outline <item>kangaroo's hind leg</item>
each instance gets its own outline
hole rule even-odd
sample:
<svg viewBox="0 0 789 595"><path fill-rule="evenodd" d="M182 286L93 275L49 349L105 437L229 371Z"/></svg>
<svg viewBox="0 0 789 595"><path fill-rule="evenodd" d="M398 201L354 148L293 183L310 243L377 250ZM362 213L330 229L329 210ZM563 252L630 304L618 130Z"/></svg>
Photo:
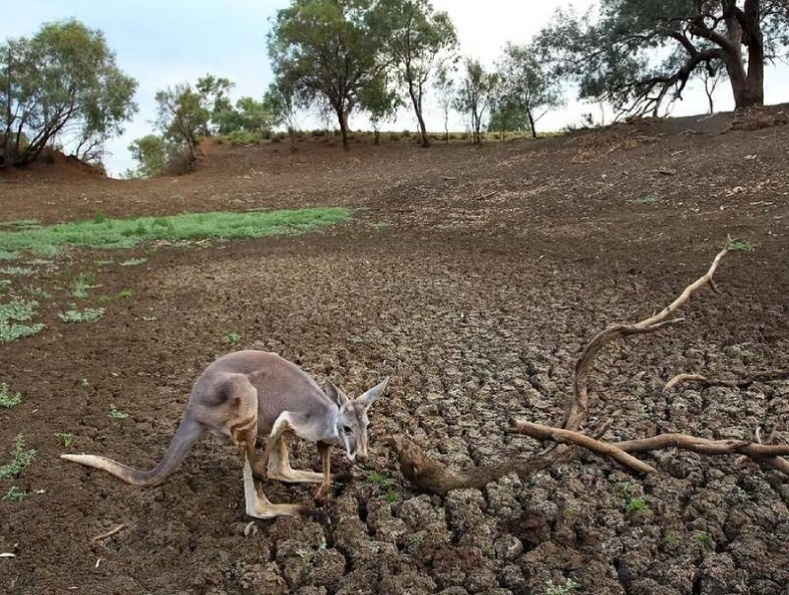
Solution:
<svg viewBox="0 0 789 595"><path fill-rule="evenodd" d="M225 413L231 414L226 419L225 429L243 457L243 478L247 515L258 518L272 518L283 515L300 516L310 510L305 505L273 504L268 500L260 486L256 486L252 468L259 468L260 464L255 448L258 426L258 400L256 388L243 376L238 375L228 379L222 389L227 406Z"/></svg>

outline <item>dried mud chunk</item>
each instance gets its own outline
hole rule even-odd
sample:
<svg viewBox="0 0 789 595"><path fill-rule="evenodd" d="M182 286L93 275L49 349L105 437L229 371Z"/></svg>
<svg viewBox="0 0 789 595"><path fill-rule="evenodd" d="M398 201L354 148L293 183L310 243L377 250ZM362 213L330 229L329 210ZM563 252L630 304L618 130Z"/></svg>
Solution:
<svg viewBox="0 0 789 595"><path fill-rule="evenodd" d="M485 501L480 491L476 489L464 489L452 491L448 494L445 505L449 515L449 526L454 535L460 536L460 545L474 545L492 552L495 533L493 519L485 514L482 509L485 505Z"/></svg>
<svg viewBox="0 0 789 595"><path fill-rule="evenodd" d="M251 564L241 563L235 568L235 573L238 578L239 585L242 589L251 591L257 593L265 593L269 595L285 595L291 592L284 578L280 575L277 567L275 563L257 564Z"/></svg>
<svg viewBox="0 0 789 595"><path fill-rule="evenodd" d="M368 514L367 522L376 539L392 543L402 544L407 536L410 532L408 525L400 518L393 516L391 505L378 505L372 506L372 510Z"/></svg>
<svg viewBox="0 0 789 595"><path fill-rule="evenodd" d="M699 588L698 592L702 595L732 595L742 593L751 593L747 584L747 573L743 570L736 568L734 562L728 553L712 553L705 557L699 570Z"/></svg>
<svg viewBox="0 0 789 595"><path fill-rule="evenodd" d="M344 574L346 561L343 555L335 549L326 549L322 550L318 550L310 560L300 582L309 585L323 586L332 591L336 590Z"/></svg>

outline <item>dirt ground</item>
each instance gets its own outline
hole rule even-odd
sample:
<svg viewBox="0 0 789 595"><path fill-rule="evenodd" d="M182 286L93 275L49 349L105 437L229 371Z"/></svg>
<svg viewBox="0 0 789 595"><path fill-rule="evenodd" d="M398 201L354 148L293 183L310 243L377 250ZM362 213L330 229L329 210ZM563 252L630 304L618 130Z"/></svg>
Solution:
<svg viewBox="0 0 789 595"><path fill-rule="evenodd" d="M402 433L453 470L536 454L545 445L507 432L510 417L558 425L572 389L573 363L585 341L611 323L636 321L660 309L705 271L728 235L752 243L754 250L729 253L716 277L720 295L706 289L685 309L683 325L618 343L601 352L591 377L592 409L585 428L592 436L610 419L605 439L622 440L679 430L702 437L789 440L789 382L755 383L746 389L681 387L664 394L662 384L681 371L728 377L789 366L789 131L783 105L749 119L730 115L640 122L535 141L419 148L405 139L376 146L360 141L347 153L326 138L245 148L211 147L194 175L143 181L111 181L63 163L31 171L0 171L0 220L38 219L45 223L93 217L99 211L109 216L342 205L353 209L353 222L300 236L171 246L161 243L126 251L73 251L50 262L34 261L30 277L11 276L11 295L38 287L44 332L0 346L0 380L24 395L20 406L0 410L0 464L20 432L38 457L18 478L0 480L0 493L16 485L30 494L23 502L0 502L0 554L0 591L16 594L412 594L786 594L789 581L789 477L730 456L710 457L670 450L642 456L660 472L641 478L591 454L524 479L511 474L480 489L456 490L444 498L417 492L401 475L386 438ZM198 373L222 353L245 347L275 351L355 395L389 375L391 389L371 410L371 458L337 489L318 520L283 518L252 523L244 514L240 460L232 447L206 437L164 486L143 489L58 458L65 451L104 454L139 467L152 467L164 453ZM96 323L67 325L56 317L72 302L93 307L105 301L106 315ZM271 501L312 504L313 487L267 483ZM81 301L70 295L70 283L85 271L96 273L99 286ZM315 446L294 441L295 458L305 467L318 465ZM68 432L77 438L68 450L56 434ZM127 420L109 417L112 406L129 414ZM105 539L92 539L120 525L122 530ZM146 260L136 266L120 265L133 257Z"/></svg>

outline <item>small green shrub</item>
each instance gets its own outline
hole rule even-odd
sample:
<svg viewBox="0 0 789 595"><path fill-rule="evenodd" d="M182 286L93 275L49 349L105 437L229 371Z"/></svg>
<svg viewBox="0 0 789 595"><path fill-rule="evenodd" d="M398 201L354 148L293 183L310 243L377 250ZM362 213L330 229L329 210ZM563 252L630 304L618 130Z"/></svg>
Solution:
<svg viewBox="0 0 789 595"><path fill-rule="evenodd" d="M11 276L30 276L35 272L33 268L18 266L12 267L5 267L0 269L0 273Z"/></svg>
<svg viewBox="0 0 789 595"><path fill-rule="evenodd" d="M21 403L22 397L20 393L11 391L6 383L0 383L0 407L9 409L14 407Z"/></svg>
<svg viewBox="0 0 789 595"><path fill-rule="evenodd" d="M546 584L546 595L572 595L580 587L580 583L571 578L567 578L564 584L557 584L550 580Z"/></svg>
<svg viewBox="0 0 789 595"><path fill-rule="evenodd" d="M79 323L94 322L102 318L105 312L105 308L87 308L83 310L71 310L61 313L58 315L61 320L67 323Z"/></svg>
<svg viewBox="0 0 789 595"><path fill-rule="evenodd" d="M238 344L242 338L242 334L235 332L230 332L225 335L225 342L230 343L228 344L234 345Z"/></svg>
<svg viewBox="0 0 789 595"><path fill-rule="evenodd" d="M4 479L18 476L36 457L37 452L35 449L25 450L24 441L24 437L21 433L16 436L11 452L12 460L9 464L0 465L0 479Z"/></svg>
<svg viewBox="0 0 789 595"><path fill-rule="evenodd" d="M755 244L748 240L736 240L731 242L729 249L731 251L754 252L756 248Z"/></svg>
<svg viewBox="0 0 789 595"><path fill-rule="evenodd" d="M74 434L70 432L61 432L55 434L55 435L65 448L69 448L73 446L76 442L76 438Z"/></svg>
<svg viewBox="0 0 789 595"><path fill-rule="evenodd" d="M110 405L110 410L109 417L121 420L126 419L130 416L128 413L115 407L114 405Z"/></svg>
<svg viewBox="0 0 789 595"><path fill-rule="evenodd" d="M631 202L635 204L642 205L647 205L655 203L658 199L657 195L653 194L649 194L633 199Z"/></svg>
<svg viewBox="0 0 789 595"><path fill-rule="evenodd" d="M8 490L0 500L4 502L20 502L25 500L28 496L27 492L20 488L14 485Z"/></svg>
<svg viewBox="0 0 789 595"><path fill-rule="evenodd" d="M626 500L626 504L625 508L627 513L633 514L647 510L648 507L646 502L643 498L635 497L628 497Z"/></svg>
<svg viewBox="0 0 789 595"><path fill-rule="evenodd" d="M26 302L20 300L16 300L5 304L0 304L0 342L10 342L20 338L32 335L37 333L44 329L45 325L41 323L33 324L18 324L21 322L26 322L30 320L40 304L35 301Z"/></svg>
<svg viewBox="0 0 789 595"><path fill-rule="evenodd" d="M118 297L122 299L130 299L134 295L133 294L132 290L128 289L123 289L118 293Z"/></svg>
<svg viewBox="0 0 789 595"><path fill-rule="evenodd" d="M146 262L148 258L132 258L125 261L121 262L121 266L135 266L140 265Z"/></svg>

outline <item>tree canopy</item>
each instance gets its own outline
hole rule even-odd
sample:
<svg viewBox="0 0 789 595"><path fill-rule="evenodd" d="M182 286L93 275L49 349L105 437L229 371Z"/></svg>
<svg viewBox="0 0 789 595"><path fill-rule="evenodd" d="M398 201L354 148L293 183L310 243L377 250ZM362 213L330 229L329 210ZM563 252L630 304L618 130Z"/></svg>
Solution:
<svg viewBox="0 0 789 595"><path fill-rule="evenodd" d="M620 112L638 114L657 113L664 99L671 101L680 97L691 75L699 68L708 68L712 73L716 62L725 67L737 108L764 104L764 62L779 56L789 41L789 6L785 0L660 0L647 2L640 0L601 0L598 13L591 11L579 18L572 12L558 11L552 24L541 32L539 40L544 60L553 62L556 74L572 79L578 86L580 99L592 98L609 102Z"/></svg>
<svg viewBox="0 0 789 595"><path fill-rule="evenodd" d="M348 119L353 110L362 104L364 97L375 95L369 92L370 86L380 83L379 78L386 68L379 59L379 50L383 45L379 29L371 25L376 19L371 15L375 5L374 0L294 0L290 6L277 12L268 40L269 53L278 85L288 89L299 105L308 106L319 100L326 102L337 118L341 131L344 147L348 148Z"/></svg>
<svg viewBox="0 0 789 595"><path fill-rule="evenodd" d="M32 38L7 39L0 46L0 151L13 164L20 166L33 162L46 146L70 146L74 155L87 161L98 161L103 153L103 144L109 137L122 133L123 125L138 110L133 98L138 83L119 69L101 31L89 28L75 19L45 24Z"/></svg>

